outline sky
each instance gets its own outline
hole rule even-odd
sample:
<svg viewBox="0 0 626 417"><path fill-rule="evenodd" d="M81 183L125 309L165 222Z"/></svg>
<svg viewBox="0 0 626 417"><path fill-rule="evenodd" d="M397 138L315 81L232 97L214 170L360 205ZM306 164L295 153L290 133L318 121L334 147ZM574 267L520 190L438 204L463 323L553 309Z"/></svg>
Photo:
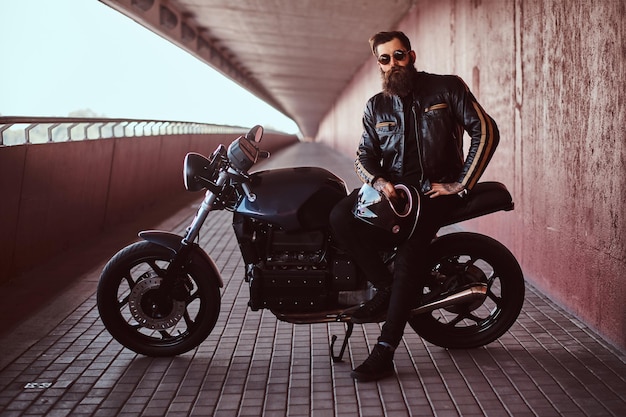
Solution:
<svg viewBox="0 0 626 417"><path fill-rule="evenodd" d="M74 111L91 109L98 117L170 120L232 125L248 127L258 124L289 133L298 133L298 128L293 121L191 55L118 12L96 0L0 0L0 116L50 116L63 117Z"/></svg>

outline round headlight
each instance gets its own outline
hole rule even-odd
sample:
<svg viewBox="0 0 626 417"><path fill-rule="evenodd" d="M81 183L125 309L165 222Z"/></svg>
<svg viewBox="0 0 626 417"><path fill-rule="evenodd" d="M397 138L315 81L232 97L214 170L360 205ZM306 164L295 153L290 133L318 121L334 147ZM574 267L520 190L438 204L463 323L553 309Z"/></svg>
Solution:
<svg viewBox="0 0 626 417"><path fill-rule="evenodd" d="M213 176L213 170L211 166L211 162L207 158L200 154L196 153L189 153L185 156L183 173L185 188L190 191L199 191L207 187L205 183L210 181Z"/></svg>

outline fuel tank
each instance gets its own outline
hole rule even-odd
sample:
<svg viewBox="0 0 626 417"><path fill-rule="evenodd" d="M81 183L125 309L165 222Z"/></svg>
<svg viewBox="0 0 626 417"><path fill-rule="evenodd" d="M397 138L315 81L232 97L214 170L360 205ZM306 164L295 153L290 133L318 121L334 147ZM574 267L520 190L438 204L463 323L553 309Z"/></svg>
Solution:
<svg viewBox="0 0 626 417"><path fill-rule="evenodd" d="M347 195L347 189L344 181L327 170L317 167L297 167L291 168L274 169L253 173L250 177L250 189L256 197L254 201L244 198L234 211L243 215L281 227L284 231L312 230L327 227L330 210L336 203Z"/></svg>

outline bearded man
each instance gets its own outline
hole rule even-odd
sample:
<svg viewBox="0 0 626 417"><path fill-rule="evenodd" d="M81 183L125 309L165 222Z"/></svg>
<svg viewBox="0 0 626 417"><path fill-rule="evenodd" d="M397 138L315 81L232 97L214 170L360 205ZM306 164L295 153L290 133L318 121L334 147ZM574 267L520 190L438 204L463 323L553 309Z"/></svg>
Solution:
<svg viewBox="0 0 626 417"><path fill-rule="evenodd" d="M363 119L364 130L358 147L355 169L363 183L368 184L393 203L399 199L396 185L401 184L413 187L420 193L419 219L413 233L408 240L401 240L356 218L352 213L359 193L357 189L334 207L330 217L335 242L350 255L376 289L375 296L352 314L352 322L360 323L385 321L379 338L365 362L352 371L352 377L360 381L376 380L394 374L393 355L402 338L410 311L421 297L427 267L422 256L448 213L463 201L484 171L499 141L499 132L493 119L484 111L466 85L459 77L418 72L415 67L416 55L406 34L397 32L379 32L370 39L370 45L382 75L382 91L367 102ZM392 274L380 258L379 251L387 247L398 247ZM464 131L470 138L469 150L464 158L463 143Z"/></svg>

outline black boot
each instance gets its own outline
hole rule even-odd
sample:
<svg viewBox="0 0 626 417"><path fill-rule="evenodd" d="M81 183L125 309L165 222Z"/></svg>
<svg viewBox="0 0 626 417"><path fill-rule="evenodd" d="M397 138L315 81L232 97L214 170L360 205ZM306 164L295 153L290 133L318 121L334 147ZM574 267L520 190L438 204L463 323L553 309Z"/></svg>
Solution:
<svg viewBox="0 0 626 417"><path fill-rule="evenodd" d="M351 372L351 376L358 381L362 382L375 381L392 375L395 373L393 359L394 352L392 348L379 343L377 343L372 350L368 358L359 366Z"/></svg>
<svg viewBox="0 0 626 417"><path fill-rule="evenodd" d="M387 287L385 288L377 289L376 293L372 299L366 302L357 310L351 315L351 319L354 324L384 321L389 303L391 292L391 288Z"/></svg>

